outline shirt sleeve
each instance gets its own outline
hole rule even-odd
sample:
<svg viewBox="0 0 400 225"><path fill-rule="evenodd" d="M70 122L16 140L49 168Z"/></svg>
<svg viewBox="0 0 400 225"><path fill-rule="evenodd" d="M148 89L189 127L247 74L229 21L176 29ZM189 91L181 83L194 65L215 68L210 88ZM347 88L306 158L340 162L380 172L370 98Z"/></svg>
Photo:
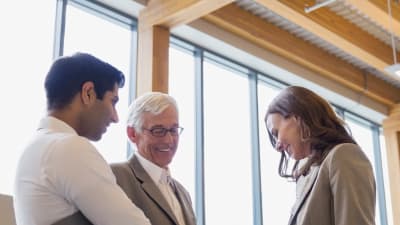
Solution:
<svg viewBox="0 0 400 225"><path fill-rule="evenodd" d="M356 224L375 225L375 195L376 189L374 176L371 164L360 148L356 145L345 144L334 150L327 160L330 160L329 166L330 179L330 183L332 190L333 202L334 218L335 224L340 225Z"/></svg>
<svg viewBox="0 0 400 225"><path fill-rule="evenodd" d="M57 192L67 201L78 209L95 225L150 225L149 221L144 214L141 209L134 205L117 184L114 176L108 164L91 143L84 138L77 136L72 136L56 143L45 161L44 173L49 181Z"/></svg>

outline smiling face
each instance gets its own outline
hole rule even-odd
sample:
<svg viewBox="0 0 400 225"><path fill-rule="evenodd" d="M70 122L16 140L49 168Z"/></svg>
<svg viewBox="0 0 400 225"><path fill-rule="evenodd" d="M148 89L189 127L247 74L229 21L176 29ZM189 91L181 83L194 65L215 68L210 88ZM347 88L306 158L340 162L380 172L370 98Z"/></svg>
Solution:
<svg viewBox="0 0 400 225"><path fill-rule="evenodd" d="M168 132L162 137L153 136L150 130L157 128L164 128L169 129L179 127L178 117L178 113L174 106L169 106L163 111L157 115L147 112L143 114L143 129L139 132L132 127L127 127L128 136L132 142L136 144L139 154L150 161L162 168L167 168L169 164L172 160L176 152L179 140L179 135L172 135L171 132Z"/></svg>
<svg viewBox="0 0 400 225"><path fill-rule="evenodd" d="M305 158L311 154L310 144L308 141L304 141L302 138L300 122L296 117L292 116L285 118L279 113L272 113L267 116L266 121L266 125L269 133L271 134L275 141L275 149L280 152L285 151L292 159L299 160Z"/></svg>

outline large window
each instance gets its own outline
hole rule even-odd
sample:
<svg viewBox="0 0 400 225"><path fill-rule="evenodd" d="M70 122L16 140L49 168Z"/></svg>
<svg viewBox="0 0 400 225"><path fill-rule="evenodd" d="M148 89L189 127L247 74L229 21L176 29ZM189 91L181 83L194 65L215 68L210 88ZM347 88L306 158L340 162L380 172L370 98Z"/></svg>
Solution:
<svg viewBox="0 0 400 225"><path fill-rule="evenodd" d="M351 130L353 136L371 162L373 167L374 171L375 178L378 186L377 191L377 196L376 200L377 204L376 211L376 218L377 216L376 225L387 224L386 211L385 190L383 178L383 171L380 150L381 146L379 143L380 142L379 135L379 130L377 126L365 120L354 115L349 113L345 113L345 121L349 126Z"/></svg>
<svg viewBox="0 0 400 225"><path fill-rule="evenodd" d="M193 206L195 205L195 144L195 117L194 108L195 92L193 87L194 83L194 61L193 54L189 51L182 48L179 50L175 48L170 48L170 58L169 75L170 79L169 86L169 94L175 98L177 102L179 110L179 120L180 126L184 127L184 131L180 136L178 149L170 166L171 172L174 177L182 183L184 187L188 190L192 198Z"/></svg>
<svg viewBox="0 0 400 225"><path fill-rule="evenodd" d="M46 111L46 105L43 81L52 59L53 35L55 16L55 0L42 0L40 1L10 1L0 7L0 25L1 29L0 42L0 59L1 63L0 70L0 81L2 85L0 92L2 99L0 122L2 126L0 133L1 139L0 175L1 179L0 186L0 193L5 194L12 194L14 177L16 166L23 147L28 141L36 129L38 125L40 118L44 116ZM41 10L31 10L39 8Z"/></svg>
<svg viewBox="0 0 400 225"><path fill-rule="evenodd" d="M205 60L204 65L204 137L205 196L205 206L206 224L230 224L234 225L251 224L253 211L252 206L251 148L250 137L250 103L248 77L239 71L234 70L212 60ZM234 202L239 204L231 204Z"/></svg>
<svg viewBox="0 0 400 225"><path fill-rule="evenodd" d="M130 72L132 63L131 52L137 51L132 49L132 35L135 35L133 28L134 21L126 18L123 21L119 20L120 16L100 8L96 8L96 12L88 7L92 6L73 2L67 6L66 13L64 48L64 55L68 55L77 52L84 52L89 53L111 64L121 70L125 75L125 87L119 90L119 101L117 104L117 110L119 118L119 123L110 125L100 141L94 143L104 157L109 162L114 162L126 160L127 152L126 120L129 101L129 92L133 91L130 86L131 76ZM106 12L111 15L104 18Z"/></svg>
<svg viewBox="0 0 400 225"><path fill-rule="evenodd" d="M270 102L278 92L278 88L271 85L260 80L258 88L259 119L260 145L261 176L262 183L263 217L263 225L287 224L291 212L291 208L295 198L295 183L283 178L278 175L278 168L281 154L279 153L271 146L264 120L265 113Z"/></svg>

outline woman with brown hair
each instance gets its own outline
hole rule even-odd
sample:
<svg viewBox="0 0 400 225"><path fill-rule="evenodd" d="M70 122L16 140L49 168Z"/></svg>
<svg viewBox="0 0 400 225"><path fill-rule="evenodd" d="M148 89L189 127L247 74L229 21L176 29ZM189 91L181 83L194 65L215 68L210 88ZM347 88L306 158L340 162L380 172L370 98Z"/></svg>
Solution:
<svg viewBox="0 0 400 225"><path fill-rule="evenodd" d="M345 123L336 114L328 102L313 92L303 87L292 86L283 90L270 104L265 117L265 121L271 143L277 151L282 154L279 169L279 175L286 178L291 178L296 181L296 201L293 207L289 223L291 225L347 225L352 224L375 225L375 181L371 164L366 156L346 128ZM289 158L296 160L292 169L288 173Z"/></svg>

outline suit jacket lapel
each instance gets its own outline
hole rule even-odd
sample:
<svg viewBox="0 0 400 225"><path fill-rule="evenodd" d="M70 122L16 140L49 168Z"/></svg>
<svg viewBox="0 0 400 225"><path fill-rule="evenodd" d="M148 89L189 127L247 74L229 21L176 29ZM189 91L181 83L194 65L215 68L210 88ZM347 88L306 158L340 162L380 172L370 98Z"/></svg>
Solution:
<svg viewBox="0 0 400 225"><path fill-rule="evenodd" d="M320 167L318 166L312 166L310 169L310 173L305 177L303 178L305 179L298 182L304 182L304 184L300 184L299 187L304 187L301 189L301 193L296 197L296 202L292 209L292 214L289 221L289 224L293 224L294 220L296 219L299 212L310 193L312 189L318 175L318 172Z"/></svg>
<svg viewBox="0 0 400 225"><path fill-rule="evenodd" d="M174 214L171 208L165 198L161 192L158 187L147 173L141 165L139 161L136 156L134 156L129 160L129 165L137 179L142 181L141 185L143 189L150 197L175 223L176 224L178 224Z"/></svg>
<svg viewBox="0 0 400 225"><path fill-rule="evenodd" d="M172 187L179 202L181 206L182 212L185 220L185 224L188 225L193 224L194 212L192 211L192 207L191 202L188 201L186 196L185 192L181 189L179 187L176 183L174 179L172 179Z"/></svg>

